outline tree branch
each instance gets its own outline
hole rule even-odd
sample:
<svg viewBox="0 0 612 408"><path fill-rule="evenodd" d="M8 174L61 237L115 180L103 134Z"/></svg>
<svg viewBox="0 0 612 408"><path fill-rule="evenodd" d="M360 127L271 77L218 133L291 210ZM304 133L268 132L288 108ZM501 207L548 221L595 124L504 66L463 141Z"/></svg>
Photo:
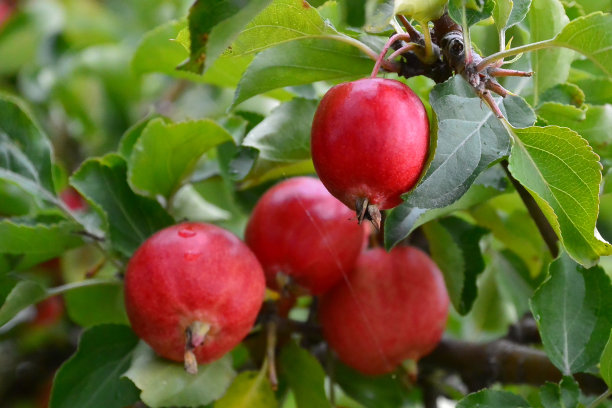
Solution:
<svg viewBox="0 0 612 408"><path fill-rule="evenodd" d="M510 181L513 185L527 209L530 215L534 221L553 258L557 257L559 252L558 243L559 239L551 225L546 218L542 211L533 197L518 180L513 177L508 168L508 160L502 160L501 165Z"/></svg>
<svg viewBox="0 0 612 408"><path fill-rule="evenodd" d="M511 384L525 384L540 386L547 382L559 382L563 375L551 362L544 352L535 348L522 344L539 343L540 339L532 316L527 315L510 327L507 335L491 342L477 343L451 339L442 339L434 351L419 362L419 373L425 374L441 370L448 374L456 374L460 376L468 391L473 392L489 386L494 383ZM266 302L260 314L259 322L275 320L281 338L289 338L291 333L299 333L308 345L315 356L320 359L325 367L325 353L320 353L323 340L320 326L313 322L300 322L274 315L274 302ZM574 376L584 393L601 395L608 387L600 378L590 374L578 374ZM434 386L425 378L419 378L419 383L427 382L429 387ZM434 395L443 390L429 389L429 394Z"/></svg>
<svg viewBox="0 0 612 408"><path fill-rule="evenodd" d="M473 343L445 338L432 353L421 360L420 365L425 369L435 368L458 374L471 393L496 383L511 384L527 384L537 386L542 385L546 382L559 382L563 375L550 361L544 352L527 346L517 344L503 338L485 343ZM589 394L602 394L607 388L604 382L596 376L588 374L578 374L574 376L583 392Z"/></svg>

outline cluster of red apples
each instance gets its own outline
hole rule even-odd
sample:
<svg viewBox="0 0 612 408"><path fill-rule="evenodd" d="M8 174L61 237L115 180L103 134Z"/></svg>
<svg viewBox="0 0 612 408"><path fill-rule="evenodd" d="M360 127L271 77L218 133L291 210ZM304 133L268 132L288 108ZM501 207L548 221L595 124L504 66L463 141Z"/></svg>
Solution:
<svg viewBox="0 0 612 408"><path fill-rule="evenodd" d="M237 345L251 331L263 301L266 286L289 298L306 294L320 297L318 316L325 339L341 361L365 374L377 375L391 372L407 359L417 360L434 349L444 331L449 301L442 276L435 264L425 253L415 247L399 246L388 252L379 247L369 248L370 224L361 224L362 219L370 219L377 230L380 226L380 211L397 206L401 201L400 196L415 185L424 169L429 147L429 126L426 112L417 96L404 84L393 80L370 78L335 86L324 97L316 113L312 128L312 156L319 178L301 177L285 180L267 191L256 205L246 229L245 244L232 234L216 226L199 223L184 223L167 228L153 235L136 251L128 266L125 280L126 308L134 331L160 355L171 360L184 361L187 372L196 372L197 365L216 360Z"/></svg>

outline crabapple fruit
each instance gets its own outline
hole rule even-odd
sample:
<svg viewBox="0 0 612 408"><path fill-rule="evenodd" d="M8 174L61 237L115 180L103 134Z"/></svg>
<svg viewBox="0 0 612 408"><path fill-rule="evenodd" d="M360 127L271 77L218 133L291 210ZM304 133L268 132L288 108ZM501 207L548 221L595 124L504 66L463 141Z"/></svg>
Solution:
<svg viewBox="0 0 612 408"><path fill-rule="evenodd" d="M263 301L265 286L265 278L260 264L247 246L231 233L219 227L203 223L187 222L163 229L146 240L133 255L128 265L125 277L125 303L128 316L135 333L163 357L177 361L184 361L186 370L192 373L197 372L197 363L211 362L226 354L246 336L252 327Z"/></svg>
<svg viewBox="0 0 612 408"><path fill-rule="evenodd" d="M441 338L448 315L449 300L442 274L432 260L422 251L414 247L397 247L388 253L379 248L364 251L357 261L355 268L348 276L348 280L340 283L321 298L319 314L324 336L341 361L366 375L379 375L391 372L405 360L417 360L432 351Z"/></svg>
<svg viewBox="0 0 612 408"><path fill-rule="evenodd" d="M324 293L340 280L353 266L367 238L367 230L349 220L354 216L348 208L330 194L318 179L309 177L296 177L279 183L265 193L257 203L247 226L245 234L245 241L253 251L263 266L268 286L273 289L292 289L282 287L284 277L315 295Z"/></svg>
<svg viewBox="0 0 612 408"><path fill-rule="evenodd" d="M378 228L380 224L380 210L394 207L402 202L400 195L408 191L418 182L427 160L429 147L429 124L426 110L417 95L406 85L396 80L377 78L365 78L353 82L343 83L332 87L322 99L313 119L311 134L311 152L317 174L330 193L356 212L360 221L368 217Z"/></svg>

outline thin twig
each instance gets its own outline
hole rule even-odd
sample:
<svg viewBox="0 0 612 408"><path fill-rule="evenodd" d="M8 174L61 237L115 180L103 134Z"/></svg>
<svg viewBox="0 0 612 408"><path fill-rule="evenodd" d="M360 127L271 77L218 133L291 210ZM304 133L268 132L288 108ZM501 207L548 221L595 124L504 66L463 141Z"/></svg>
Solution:
<svg viewBox="0 0 612 408"><path fill-rule="evenodd" d="M535 223L553 258L557 258L559 250L558 245L559 239L557 235L549 222L533 197L518 180L515 179L510 172L508 166L509 164L507 160L502 160L501 165L510 181L513 185Z"/></svg>

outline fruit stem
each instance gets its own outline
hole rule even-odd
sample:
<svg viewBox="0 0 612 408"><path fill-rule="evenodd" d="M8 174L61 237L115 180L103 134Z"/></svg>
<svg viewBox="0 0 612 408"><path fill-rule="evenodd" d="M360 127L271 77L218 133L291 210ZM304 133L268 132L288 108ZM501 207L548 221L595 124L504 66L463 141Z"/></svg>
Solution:
<svg viewBox="0 0 612 408"><path fill-rule="evenodd" d="M376 61L375 65L371 74L371 78L375 78L377 75L383 61L388 50L394 42L399 41L397 40L411 41L411 37L409 34L400 33L392 35L383 48Z"/></svg>
<svg viewBox="0 0 612 408"><path fill-rule="evenodd" d="M403 372L407 375L407 377L410 382L410 384L412 384L416 383L418 376L418 365L416 360L412 359L407 359L402 362L400 367Z"/></svg>
<svg viewBox="0 0 612 408"><path fill-rule="evenodd" d="M184 367L186 372L193 375L197 374L198 369L198 365L194 350L203 344L211 327L210 324L197 321L195 321L188 326L185 330L185 342Z"/></svg>
<svg viewBox="0 0 612 408"><path fill-rule="evenodd" d="M267 339L266 352L266 359L268 363L268 377L272 388L275 392L278 388L278 377L277 375L275 358L277 338L277 325L275 321L269 320L266 324Z"/></svg>
<svg viewBox="0 0 612 408"><path fill-rule="evenodd" d="M365 218L371 222L378 232L380 231L381 225L381 221L382 217L377 205L369 204L368 198L357 198L355 204L356 213L359 225Z"/></svg>
<svg viewBox="0 0 612 408"><path fill-rule="evenodd" d="M436 57L433 51L433 45L428 23L427 21L422 22L418 22L422 29L424 41L425 53L423 60L426 63L433 63Z"/></svg>

